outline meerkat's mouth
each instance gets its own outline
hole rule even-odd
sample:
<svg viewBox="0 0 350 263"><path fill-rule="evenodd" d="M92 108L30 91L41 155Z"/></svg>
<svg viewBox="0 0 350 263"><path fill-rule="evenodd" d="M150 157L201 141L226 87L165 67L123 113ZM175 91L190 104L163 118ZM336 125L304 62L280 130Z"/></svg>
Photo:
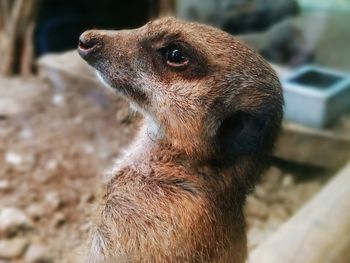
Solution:
<svg viewBox="0 0 350 263"><path fill-rule="evenodd" d="M106 87L114 92L116 92L120 94L126 98L129 101L134 104L138 105L138 107L144 108L149 102L148 95L140 89L136 89L133 87L129 85L124 84L117 85L119 86L112 85L108 79L109 78L105 78L104 74L100 71L96 69L96 74L98 78L104 85Z"/></svg>

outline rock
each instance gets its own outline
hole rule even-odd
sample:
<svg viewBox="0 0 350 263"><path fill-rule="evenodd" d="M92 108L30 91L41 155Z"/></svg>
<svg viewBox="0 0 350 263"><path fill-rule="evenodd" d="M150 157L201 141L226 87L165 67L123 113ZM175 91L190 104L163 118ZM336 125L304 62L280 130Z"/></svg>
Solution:
<svg viewBox="0 0 350 263"><path fill-rule="evenodd" d="M38 70L39 76L43 79L48 80L55 90L63 90L66 85L71 84L70 81L69 77L74 77L74 84L77 80L82 81L89 81L90 85L92 81L100 86L103 86L97 78L97 76L92 68L87 65L80 57L77 52L73 50L74 51L65 52L61 54L51 54L43 56L37 62L38 66Z"/></svg>
<svg viewBox="0 0 350 263"><path fill-rule="evenodd" d="M49 210L54 211L60 208L63 204L63 202L60 197L58 193L56 192L48 192L45 197L46 206L47 205Z"/></svg>
<svg viewBox="0 0 350 263"><path fill-rule="evenodd" d="M28 140L33 138L33 133L32 129L29 128L25 128L21 130L20 134L19 134L21 139Z"/></svg>
<svg viewBox="0 0 350 263"><path fill-rule="evenodd" d="M16 101L12 99L8 98L0 98L0 118L7 118L20 114L22 111L23 110L20 104Z"/></svg>
<svg viewBox="0 0 350 263"><path fill-rule="evenodd" d="M3 236L7 237L15 235L18 231L27 230L33 229L33 225L30 219L20 210L16 208L2 208L4 209L0 209L0 237Z"/></svg>
<svg viewBox="0 0 350 263"><path fill-rule="evenodd" d="M82 203L84 205L88 203L92 203L95 199L95 195L92 193L88 193L83 195L80 197L80 203Z"/></svg>
<svg viewBox="0 0 350 263"><path fill-rule="evenodd" d="M267 191L265 187L261 185L257 185L254 192L254 195L260 199L266 199L267 195L268 195Z"/></svg>
<svg viewBox="0 0 350 263"><path fill-rule="evenodd" d="M130 110L128 108L124 107L125 108L121 108L117 111L116 116L116 118L119 123L130 123L131 117Z"/></svg>
<svg viewBox="0 0 350 263"><path fill-rule="evenodd" d="M279 188L283 173L282 172L279 168L272 166L267 172L263 181L264 181L264 185L268 190L269 191L274 190Z"/></svg>
<svg viewBox="0 0 350 263"><path fill-rule="evenodd" d="M59 164L56 160L52 159L53 160L49 160L46 164L45 168L50 171L52 171L56 169L57 169L57 168Z"/></svg>
<svg viewBox="0 0 350 263"><path fill-rule="evenodd" d="M280 221L286 221L289 217L290 216L287 210L283 205L279 204L275 205L273 205L270 209L269 216L276 219Z"/></svg>
<svg viewBox="0 0 350 263"><path fill-rule="evenodd" d="M52 180L54 173L51 171L46 170L46 171L42 169L36 169L33 173L33 177L35 181L40 182L38 183L46 184Z"/></svg>
<svg viewBox="0 0 350 263"><path fill-rule="evenodd" d="M13 238L15 239L4 240L0 240L0 258L5 259L16 259L22 256L24 253L29 243L27 239L23 238Z"/></svg>
<svg viewBox="0 0 350 263"><path fill-rule="evenodd" d="M82 146L82 149L84 153L90 155L94 153L95 151L95 149L93 145L88 143L84 143Z"/></svg>
<svg viewBox="0 0 350 263"><path fill-rule="evenodd" d="M48 263L53 262L52 258L49 255L46 247L40 244L32 244L27 250L26 254L25 252L24 261L27 263Z"/></svg>
<svg viewBox="0 0 350 263"><path fill-rule="evenodd" d="M286 174L283 178L281 183L282 187L286 188L290 188L290 187L294 186L295 182L294 177L290 174Z"/></svg>
<svg viewBox="0 0 350 263"><path fill-rule="evenodd" d="M10 189L10 182L6 180L0 180L0 191L6 191Z"/></svg>
<svg viewBox="0 0 350 263"><path fill-rule="evenodd" d="M62 226L62 225L66 223L66 216L62 213L56 213L53 219L53 223L56 228L58 228Z"/></svg>
<svg viewBox="0 0 350 263"><path fill-rule="evenodd" d="M31 154L26 154L23 159L23 163L14 168L16 168L16 171L23 173L27 173L32 170L35 166L36 162L36 160L35 156Z"/></svg>
<svg viewBox="0 0 350 263"><path fill-rule="evenodd" d="M45 209L43 205L39 203L32 203L27 207L26 211L31 218L35 220L39 220L41 218L45 215Z"/></svg>
<svg viewBox="0 0 350 263"><path fill-rule="evenodd" d="M34 156L33 155L29 155L23 156L17 153L13 152L7 152L5 156L5 161L9 164L15 167L16 171L22 172L26 172L28 171L34 166L36 161Z"/></svg>
<svg viewBox="0 0 350 263"><path fill-rule="evenodd" d="M90 231L91 227L91 223L87 222L87 223L82 224L80 228L81 231L85 233L88 233Z"/></svg>
<svg viewBox="0 0 350 263"><path fill-rule="evenodd" d="M51 100L54 105L59 106L63 106L65 102L65 98L62 94L58 94L58 93L54 95Z"/></svg>
<svg viewBox="0 0 350 263"><path fill-rule="evenodd" d="M253 196L248 196L246 206L246 212L249 216L258 218L263 219L267 218L268 212L268 208L266 204L260 200Z"/></svg>
<svg viewBox="0 0 350 263"><path fill-rule="evenodd" d="M0 126L0 137L2 141L4 137L5 138L9 136L13 133L14 130L13 127L5 126ZM0 119L1 121L1 117L0 115Z"/></svg>
<svg viewBox="0 0 350 263"><path fill-rule="evenodd" d="M22 156L16 153L12 152L7 152L5 156L5 160L8 164L16 166L21 164L23 161L23 160Z"/></svg>

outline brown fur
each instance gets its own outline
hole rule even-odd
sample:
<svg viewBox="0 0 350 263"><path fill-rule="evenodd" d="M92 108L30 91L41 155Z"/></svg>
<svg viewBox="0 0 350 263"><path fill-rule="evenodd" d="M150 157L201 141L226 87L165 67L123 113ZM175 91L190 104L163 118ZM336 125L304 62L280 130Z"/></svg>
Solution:
<svg viewBox="0 0 350 263"><path fill-rule="evenodd" d="M165 18L148 23L139 29L120 31L87 31L80 38L90 49L81 48L80 53L89 64L96 68L104 82L128 99L135 108L145 115L145 124L135 142L121 159L107 181L100 207L92 233L90 254L88 259L90 263L113 262L244 262L247 255L245 224L243 209L246 194L252 188L270 155L280 124L282 113L282 97L279 81L272 69L261 57L231 36L217 29L204 25L180 21L173 18ZM189 64L183 68L172 68L167 65L159 50L173 44L180 46L189 56Z"/></svg>

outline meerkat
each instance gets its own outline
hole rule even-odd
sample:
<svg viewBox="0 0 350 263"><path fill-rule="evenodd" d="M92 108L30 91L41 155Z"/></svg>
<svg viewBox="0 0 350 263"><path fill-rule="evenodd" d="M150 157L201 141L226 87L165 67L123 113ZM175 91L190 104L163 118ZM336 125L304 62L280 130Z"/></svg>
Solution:
<svg viewBox="0 0 350 263"><path fill-rule="evenodd" d="M138 29L115 31L89 30L81 35L78 49L82 58L95 68L104 83L127 99L133 107L144 115L144 124L134 142L121 158L105 184L96 219L93 224L87 262L93 263L110 262L156 263L161 262L222 262L243 263L247 257L247 244L245 220L243 211L246 195L251 190L267 163L280 127L283 102L280 83L275 73L264 59L230 35L218 29L205 25L181 21L174 18L163 18L150 22Z"/></svg>

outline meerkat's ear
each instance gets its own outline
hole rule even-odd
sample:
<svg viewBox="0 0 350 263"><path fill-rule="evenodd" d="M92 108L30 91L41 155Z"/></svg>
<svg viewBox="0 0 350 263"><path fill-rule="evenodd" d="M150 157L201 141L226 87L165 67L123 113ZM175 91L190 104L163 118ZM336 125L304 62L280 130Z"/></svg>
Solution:
<svg viewBox="0 0 350 263"><path fill-rule="evenodd" d="M216 136L216 140L219 152L226 158L233 158L244 155L258 155L271 152L275 135L273 129L273 123L267 114L261 113L256 115L244 112L237 112L230 116L224 119L218 129Z"/></svg>

